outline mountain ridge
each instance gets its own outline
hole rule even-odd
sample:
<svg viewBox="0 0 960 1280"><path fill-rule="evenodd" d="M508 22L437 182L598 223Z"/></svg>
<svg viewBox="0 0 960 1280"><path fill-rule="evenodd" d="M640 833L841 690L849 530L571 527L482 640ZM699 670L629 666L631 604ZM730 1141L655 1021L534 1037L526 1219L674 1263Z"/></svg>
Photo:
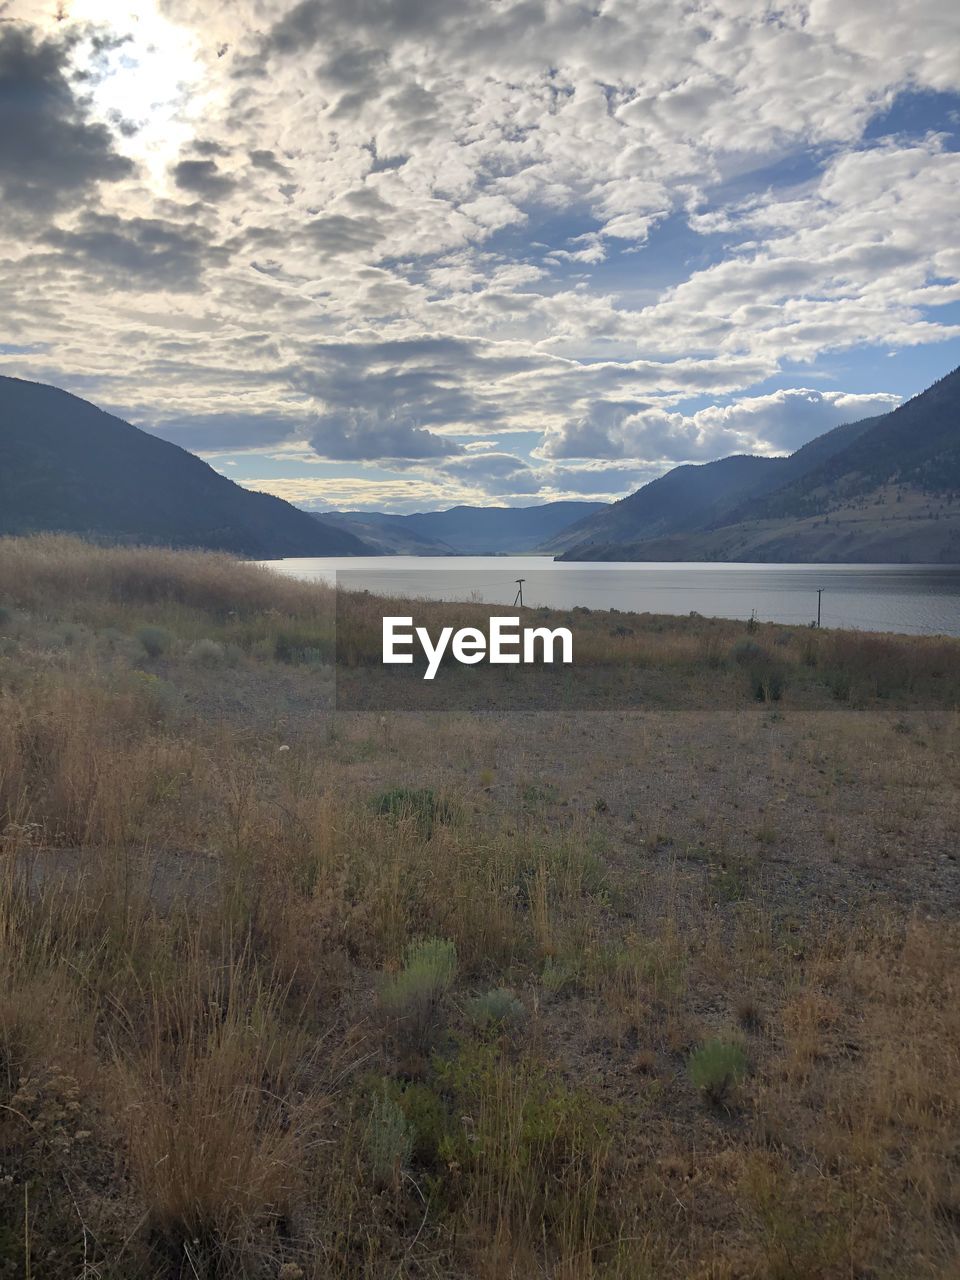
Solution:
<svg viewBox="0 0 960 1280"><path fill-rule="evenodd" d="M756 459L749 482L736 486L728 478L744 472L745 455L674 469L592 518L568 529L553 548L561 560L720 560L960 563L960 481L960 372L957 368L891 412L838 426L784 458ZM725 469L728 477L706 501L702 494ZM669 520L657 520L666 494L673 504Z"/></svg>
<svg viewBox="0 0 960 1280"><path fill-rule="evenodd" d="M440 511L428 511L403 514L339 511L322 513L320 518L353 530L367 541L379 541L388 554L474 555L536 552L543 543L578 518L606 508L607 503L561 500L554 502L522 507L479 507L462 504Z"/></svg>
<svg viewBox="0 0 960 1280"><path fill-rule="evenodd" d="M364 554L369 548L352 533L312 520L307 513L272 495L244 489L183 448L142 430L75 395L51 385L0 375L0 535L64 531L102 540L223 550L253 558Z"/></svg>

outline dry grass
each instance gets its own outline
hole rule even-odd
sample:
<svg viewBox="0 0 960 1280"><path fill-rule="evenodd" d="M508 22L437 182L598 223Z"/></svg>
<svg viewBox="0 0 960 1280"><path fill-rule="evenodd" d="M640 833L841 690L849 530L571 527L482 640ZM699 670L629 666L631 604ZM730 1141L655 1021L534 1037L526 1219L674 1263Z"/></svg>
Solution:
<svg viewBox="0 0 960 1280"><path fill-rule="evenodd" d="M710 622L575 614L583 641L685 694L683 711L516 715L332 714L322 654L331 641L332 595L217 556L89 547L66 538L0 542L0 1045L0 1276L101 1277L547 1277L569 1280L952 1277L960 1268L960 930L957 925L960 748L955 645ZM715 1042L738 1045L736 1078L708 1098L697 1052ZM780 701L756 700L750 642L788 669ZM508 989L510 1020L476 1017L478 994ZM382 797L428 793L443 807L435 822ZM739 696L723 714L704 709L719 677ZM223 650L208 666L195 656L201 640ZM408 975L424 955L437 961L426 978Z"/></svg>

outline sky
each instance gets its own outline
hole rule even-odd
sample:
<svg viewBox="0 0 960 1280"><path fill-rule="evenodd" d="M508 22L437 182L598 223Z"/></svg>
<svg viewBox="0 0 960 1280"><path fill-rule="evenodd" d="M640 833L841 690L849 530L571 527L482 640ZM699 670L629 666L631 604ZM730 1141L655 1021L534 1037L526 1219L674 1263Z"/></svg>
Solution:
<svg viewBox="0 0 960 1280"><path fill-rule="evenodd" d="M136 0L0 0L0 373L54 383L198 454L236 481L313 509L418 510L620 497L675 465L744 452L782 455L836 425L889 410L960 363L960 6L952 0L715 0Z"/></svg>

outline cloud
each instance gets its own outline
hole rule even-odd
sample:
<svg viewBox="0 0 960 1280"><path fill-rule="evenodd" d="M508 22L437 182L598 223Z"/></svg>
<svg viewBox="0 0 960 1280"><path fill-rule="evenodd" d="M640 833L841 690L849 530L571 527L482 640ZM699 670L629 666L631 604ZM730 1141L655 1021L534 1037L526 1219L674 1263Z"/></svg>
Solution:
<svg viewBox="0 0 960 1280"><path fill-rule="evenodd" d="M542 479L525 460L513 454L498 452L484 452L449 461L444 468L445 473L477 486L487 495L536 495L542 487Z"/></svg>
<svg viewBox="0 0 960 1280"><path fill-rule="evenodd" d="M199 290L206 267L225 264L230 251L210 242L208 234L196 224L182 225L159 218L122 218L112 214L90 212L83 215L72 229L54 226L42 236L42 243L58 251L59 268L65 272L81 268L93 272L112 287L122 291L158 289L175 292Z"/></svg>
<svg viewBox="0 0 960 1280"><path fill-rule="evenodd" d="M292 170L278 160L275 152L271 149L255 148L249 154L250 162L257 168L285 177L291 177Z"/></svg>
<svg viewBox="0 0 960 1280"><path fill-rule="evenodd" d="M707 344L719 351L773 353L777 358L810 359L823 352L869 342L904 345L932 340L935 334L917 308L951 300L941 292L944 281L957 286L956 263L951 257L960 186L960 154L945 149L940 138L930 137L911 145L883 144L841 154L826 167L817 184L784 200L771 192L725 212L723 226L749 237L742 250L696 273L666 293L638 317L638 331L665 353ZM941 325L937 337L946 338L960 333L958 326Z"/></svg>
<svg viewBox="0 0 960 1280"><path fill-rule="evenodd" d="M853 387L899 385L875 369L884 350L945 341L960 334L948 305L960 299L960 255L955 248L960 165L948 113L929 127L878 138L864 133L908 89L920 99L960 88L955 58L960 10L940 0L919 0L909 12L890 0L812 0L777 8L726 0L676 10L652 0L584 5L521 0L162 0L151 36L161 68L173 68L162 111L115 110L118 75L136 88L142 55L134 39L105 74L88 29L39 0L9 0L5 10L40 25L0 24L0 69L21 88L0 100L5 112L35 93L29 125L0 135L0 180L11 216L0 230L0 289L17 372L63 382L121 408L125 403L189 448L278 451L293 464L353 471L358 482L378 463L385 502L409 492L514 498L621 490L671 463L752 448L774 453L886 401L811 390L843 362ZM759 384L791 390L751 396ZM119 16L109 38L126 36Z"/></svg>
<svg viewBox="0 0 960 1280"><path fill-rule="evenodd" d="M176 185L187 192L201 196L204 200L215 201L224 199L233 191L237 184L233 178L221 172L214 159L187 159L178 162L173 168L172 174Z"/></svg>
<svg viewBox="0 0 960 1280"><path fill-rule="evenodd" d="M306 225L305 234L313 246L324 256L335 257L358 252L366 256L383 237L383 233L377 220L372 217L353 217L341 214L329 214L315 219Z"/></svg>
<svg viewBox="0 0 960 1280"><path fill-rule="evenodd" d="M436 32L450 15L446 0L302 0L273 25L264 42L264 52L290 55L310 49L329 37L331 31L346 23L352 28L373 31L380 37Z"/></svg>
<svg viewBox="0 0 960 1280"><path fill-rule="evenodd" d="M321 478L307 477L277 478L273 476L253 476L243 480L244 487L271 493L293 503L315 511L350 510L413 512L437 509L463 502L469 504L477 499L475 490L451 485L450 481L430 477L408 476L400 480L338 474Z"/></svg>
<svg viewBox="0 0 960 1280"><path fill-rule="evenodd" d="M792 452L815 437L840 425L889 412L901 402L901 396L888 393L866 394L791 388L759 396L742 398L726 406L710 406L684 420L694 425L696 431L710 436L733 433L756 451Z"/></svg>
<svg viewBox="0 0 960 1280"><path fill-rule="evenodd" d="M599 401L590 406L589 412L548 435L543 451L547 458L629 458L670 464L707 460L733 453L788 453L836 426L891 411L900 401L900 397L889 393L863 394L793 388L753 397L743 397L727 405L711 405L689 414L658 407Z"/></svg>
<svg viewBox="0 0 960 1280"><path fill-rule="evenodd" d="M225 412L194 415L179 415L172 419L155 422L147 428L151 433L191 451L203 454L231 453L254 449L260 451L296 438L303 425L301 419L262 413Z"/></svg>
<svg viewBox="0 0 960 1280"><path fill-rule="evenodd" d="M627 424L635 422L640 411L647 407L637 402L593 401L581 416L565 421L558 428L548 432L542 450L543 456L554 459L569 458L612 458L630 456L625 451L625 442L628 432Z"/></svg>
<svg viewBox="0 0 960 1280"><path fill-rule="evenodd" d="M45 38L27 25L4 25L0 27L0 189L5 203L35 213L46 213L88 199L93 188L100 182L114 182L134 174L134 163L116 150L111 132L105 124L90 118L89 104L77 93L75 77L71 73L70 60L75 40Z"/></svg>
<svg viewBox="0 0 960 1280"><path fill-rule="evenodd" d="M377 409L344 409L320 415L310 428L309 443L319 456L333 460L414 459L442 458L461 452L462 446L450 439L438 435L419 425L417 421L399 413Z"/></svg>
<svg viewBox="0 0 960 1280"><path fill-rule="evenodd" d="M440 339L419 335L401 341L311 344L303 349L298 367L289 374L299 393L310 397L318 411L307 437L319 456L335 459L417 459L455 457L467 452L454 435L459 428L471 434L484 422L488 428L497 424L503 412L495 397L481 386L470 387L467 378L497 380L534 367L530 361L456 339Z"/></svg>

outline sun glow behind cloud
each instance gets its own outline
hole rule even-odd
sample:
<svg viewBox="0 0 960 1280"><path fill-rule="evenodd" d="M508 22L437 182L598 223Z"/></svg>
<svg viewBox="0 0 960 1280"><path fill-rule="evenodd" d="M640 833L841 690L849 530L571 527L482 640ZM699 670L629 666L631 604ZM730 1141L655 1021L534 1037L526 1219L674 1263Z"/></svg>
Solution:
<svg viewBox="0 0 960 1280"><path fill-rule="evenodd" d="M205 113L213 109L214 90L210 89L201 52L201 38L197 30L177 24L162 14L154 0L69 0L58 7L49 3L19 6L43 30L53 35L66 24L89 24L90 37L79 40L74 57L75 69L91 76L88 87L92 102L92 117L108 123L125 122L136 130L121 134L121 150L145 168L152 185L161 191L167 183L167 169L194 133ZM97 48L93 38L107 34L119 42L113 47Z"/></svg>

